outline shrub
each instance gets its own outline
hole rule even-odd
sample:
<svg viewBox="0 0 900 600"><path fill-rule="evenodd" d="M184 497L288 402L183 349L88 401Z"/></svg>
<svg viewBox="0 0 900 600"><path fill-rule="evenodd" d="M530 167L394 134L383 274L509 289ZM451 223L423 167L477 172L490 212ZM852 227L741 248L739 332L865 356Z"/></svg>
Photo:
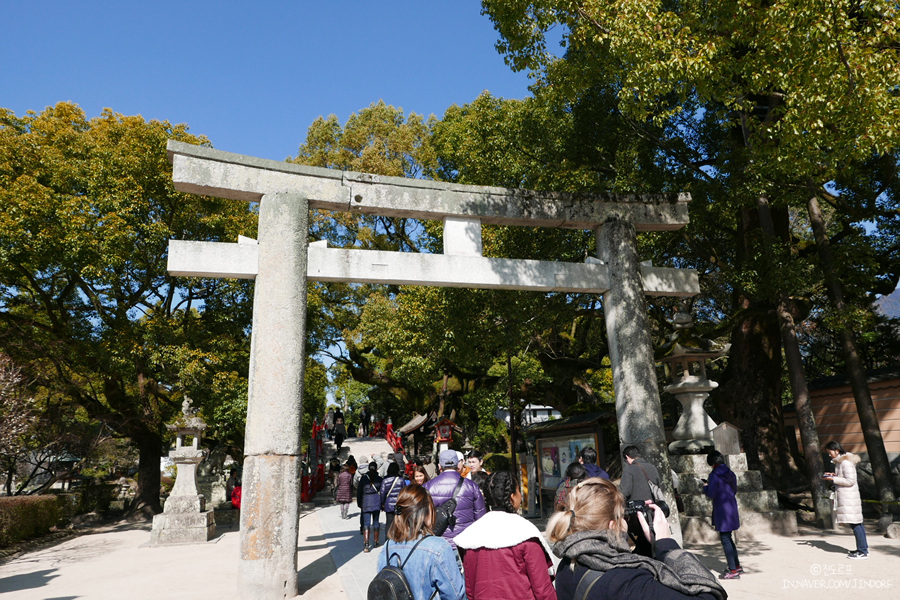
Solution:
<svg viewBox="0 0 900 600"><path fill-rule="evenodd" d="M483 467L490 472L501 471L509 471L511 467L511 463L508 455L506 454L495 453L486 457L484 461Z"/></svg>
<svg viewBox="0 0 900 600"><path fill-rule="evenodd" d="M25 539L46 533L57 524L60 516L60 506L56 496L17 496L0 498L0 548L8 546Z"/></svg>
<svg viewBox="0 0 900 600"><path fill-rule="evenodd" d="M94 512L100 514L105 514L109 509L111 503L116 494L118 486L114 483L90 481L86 483L78 489L81 495L81 502L79 508L79 514Z"/></svg>

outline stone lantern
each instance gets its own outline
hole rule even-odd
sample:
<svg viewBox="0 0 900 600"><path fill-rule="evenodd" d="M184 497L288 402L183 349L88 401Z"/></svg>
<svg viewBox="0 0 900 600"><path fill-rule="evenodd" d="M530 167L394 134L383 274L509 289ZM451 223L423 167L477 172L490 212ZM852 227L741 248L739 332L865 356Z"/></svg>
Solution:
<svg viewBox="0 0 900 600"><path fill-rule="evenodd" d="M673 394L682 406L682 413L673 431L674 441L668 447L669 452L675 454L691 454L704 453L713 449L714 444L712 431L717 425L706 411L703 405L710 391L718 387L718 383L707 378L705 360L718 357L724 354L728 349L714 349L712 343L692 334L693 322L691 314L682 309L674 315L673 322L675 331L666 348L669 354L660 360L668 365L672 378L672 383L665 387L664 391Z"/></svg>
<svg viewBox="0 0 900 600"><path fill-rule="evenodd" d="M151 534L151 545L204 542L212 538L215 532L214 512L206 510L206 498L198 492L196 475L198 464L204 459L204 452L200 448L200 441L207 424L197 415L197 410L192 408L190 399L186 397L182 406L182 415L174 425L167 425L168 430L176 432L176 448L168 453L177 468L175 484L165 503L163 513L154 516Z"/></svg>

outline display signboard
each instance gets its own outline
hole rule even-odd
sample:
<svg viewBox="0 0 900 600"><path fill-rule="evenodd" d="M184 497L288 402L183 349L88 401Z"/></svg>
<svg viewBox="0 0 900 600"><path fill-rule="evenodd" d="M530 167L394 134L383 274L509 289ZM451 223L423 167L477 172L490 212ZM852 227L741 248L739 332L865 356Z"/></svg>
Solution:
<svg viewBox="0 0 900 600"><path fill-rule="evenodd" d="M538 461L538 472L540 476L540 485L542 489L555 490L564 479L566 470L569 464L578 460L582 449L589 447L598 448L598 436L593 433L581 433L583 434L537 439Z"/></svg>

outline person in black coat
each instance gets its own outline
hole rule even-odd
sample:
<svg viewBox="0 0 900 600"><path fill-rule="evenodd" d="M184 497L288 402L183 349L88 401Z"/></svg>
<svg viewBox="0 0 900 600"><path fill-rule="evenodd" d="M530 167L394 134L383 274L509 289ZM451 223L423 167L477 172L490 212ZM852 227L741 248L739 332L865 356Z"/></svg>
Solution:
<svg viewBox="0 0 900 600"><path fill-rule="evenodd" d="M658 560L631 552L628 542L624 498L614 484L601 478L588 478L570 490L564 511L556 512L547 524L547 531L554 553L562 559L557 570L556 587L558 600L573 600L580 584L592 584L585 600L726 600L727 594L715 578L693 554L680 548L672 538L664 513L653 503L646 505L653 510L652 531L642 511L637 513L645 535L652 539L655 530L655 546Z"/></svg>
<svg viewBox="0 0 900 600"><path fill-rule="evenodd" d="M336 412L334 430L334 438L336 446L336 452L339 453L343 444L343 442L346 437L347 431L344 422L343 416L338 416Z"/></svg>
<svg viewBox="0 0 900 600"><path fill-rule="evenodd" d="M400 466L395 462L391 462L388 467L387 471L387 475L382 481L380 494L382 510L385 512L385 527L386 535L390 529L395 516L395 512L396 502L400 492L408 483L403 476L400 475Z"/></svg>
<svg viewBox="0 0 900 600"><path fill-rule="evenodd" d="M623 450L623 471L620 483L620 490L626 501L636 502L640 504L653 499L650 482L660 487L661 481L659 473L655 466L644 459L641 450L635 445L628 445ZM632 513L628 518L629 534L635 543L635 552L651 558L653 549L651 541L644 536L641 525L637 518L637 513Z"/></svg>

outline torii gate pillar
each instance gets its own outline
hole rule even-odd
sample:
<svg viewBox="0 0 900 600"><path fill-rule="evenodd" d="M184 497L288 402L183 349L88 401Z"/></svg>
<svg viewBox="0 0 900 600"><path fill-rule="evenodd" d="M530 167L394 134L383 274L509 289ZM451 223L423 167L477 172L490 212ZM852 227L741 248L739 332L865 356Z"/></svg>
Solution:
<svg viewBox="0 0 900 600"><path fill-rule="evenodd" d="M636 246L636 232L633 224L623 219L609 219L596 232L598 257L609 267L609 289L602 295L615 397L620 449L630 444L639 445L646 459L658 467L661 478L668 483L662 486L664 490L672 490L666 440L659 395L641 268ZM671 508L670 525L674 537L681 544L680 526L673 496L667 499Z"/></svg>
<svg viewBox="0 0 900 600"><path fill-rule="evenodd" d="M298 194L276 193L264 195L260 203L258 234L259 268L255 283L250 366L251 372L246 426L242 508L240 524L241 532L239 584L241 598L268 599L297 597L297 549L300 497L301 425L306 337L308 201Z"/></svg>

